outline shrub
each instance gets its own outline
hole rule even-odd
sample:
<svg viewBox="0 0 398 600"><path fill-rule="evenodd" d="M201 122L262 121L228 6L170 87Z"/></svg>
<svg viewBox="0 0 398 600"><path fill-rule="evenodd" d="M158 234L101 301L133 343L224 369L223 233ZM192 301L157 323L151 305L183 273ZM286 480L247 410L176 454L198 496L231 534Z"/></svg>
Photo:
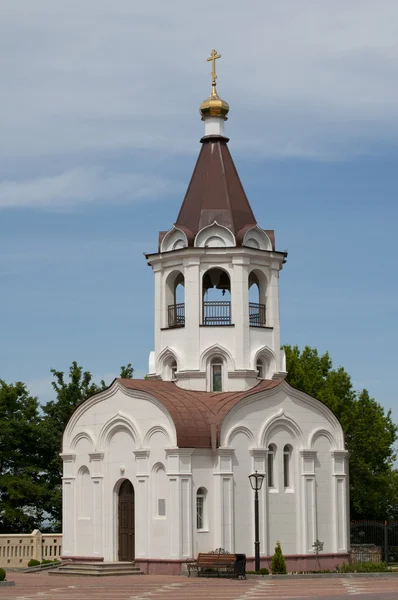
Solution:
<svg viewBox="0 0 398 600"><path fill-rule="evenodd" d="M377 563L369 562L364 563L360 563L348 564L345 563L340 566L336 564L336 571L343 573L357 573L380 572L387 572L391 571L387 564L383 562Z"/></svg>
<svg viewBox="0 0 398 600"><path fill-rule="evenodd" d="M285 559L282 552L281 546L279 541L277 541L274 554L272 558L271 564L271 568L272 574L286 574L287 572Z"/></svg>
<svg viewBox="0 0 398 600"><path fill-rule="evenodd" d="M266 568L261 568L257 571L252 570L246 571L246 574L252 574L263 575L267 575L269 574L269 570Z"/></svg>
<svg viewBox="0 0 398 600"><path fill-rule="evenodd" d="M58 560L55 560L43 559L41 562L42 565L53 564L57 564L61 561Z"/></svg>
<svg viewBox="0 0 398 600"><path fill-rule="evenodd" d="M0 581L4 581L6 577L6 573L4 569L0 568Z"/></svg>
<svg viewBox="0 0 398 600"><path fill-rule="evenodd" d="M39 565L41 564L40 561L39 561L35 559L30 559L28 563L28 567L40 566Z"/></svg>

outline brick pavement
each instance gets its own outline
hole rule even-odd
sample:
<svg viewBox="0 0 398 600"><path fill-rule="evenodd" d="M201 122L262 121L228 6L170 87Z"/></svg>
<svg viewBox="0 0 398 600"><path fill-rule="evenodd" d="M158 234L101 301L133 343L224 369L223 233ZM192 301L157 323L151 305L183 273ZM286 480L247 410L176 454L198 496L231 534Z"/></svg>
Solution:
<svg viewBox="0 0 398 600"><path fill-rule="evenodd" d="M14 573L10 572L6 578L16 581L16 587L0 587L0 600L160 600L238 600L272 600L295 599L307 600L314 599L331 600L346 599L352 596L369 600L398 600L398 578L370 578L290 580L253 579L242 581L213 578L193 578L162 576L115 576L103 578L85 577L70 577L64 576L50 577L47 573L35 574Z"/></svg>

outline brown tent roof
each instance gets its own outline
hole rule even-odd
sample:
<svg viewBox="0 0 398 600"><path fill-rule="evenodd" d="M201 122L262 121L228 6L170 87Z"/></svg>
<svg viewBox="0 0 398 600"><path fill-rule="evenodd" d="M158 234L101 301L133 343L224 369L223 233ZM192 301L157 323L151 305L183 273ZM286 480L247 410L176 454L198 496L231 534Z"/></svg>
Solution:
<svg viewBox="0 0 398 600"><path fill-rule="evenodd" d="M249 390L242 392L207 392L191 391L180 388L174 383L157 380L144 380L119 378L118 382L125 387L149 393L157 399L168 410L175 424L177 435L177 447L202 448L216 448L219 444L220 429L223 421L228 412L242 399L257 393L280 385L283 380L264 380Z"/></svg>
<svg viewBox="0 0 398 600"><path fill-rule="evenodd" d="M256 221L227 145L228 139L221 136L209 136L201 139L202 147L189 185L175 225L184 230L188 236L189 245L192 245L196 234L204 227L216 221L221 225L228 227L235 235L239 246L242 242L244 231L256 225Z"/></svg>

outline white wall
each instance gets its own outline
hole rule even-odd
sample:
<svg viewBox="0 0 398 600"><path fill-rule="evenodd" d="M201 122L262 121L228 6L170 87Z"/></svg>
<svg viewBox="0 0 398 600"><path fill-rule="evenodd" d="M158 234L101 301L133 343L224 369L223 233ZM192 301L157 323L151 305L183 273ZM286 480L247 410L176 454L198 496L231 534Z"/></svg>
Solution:
<svg viewBox="0 0 398 600"><path fill-rule="evenodd" d="M117 520L118 490L123 479L129 479L134 486L136 515L136 558L184 559L219 547L252 555L254 547L254 495L247 476L255 470L267 474L267 450L270 443L277 447L274 463L274 489L268 488L266 479L260 495L260 541L262 555L272 554L276 541L280 540L284 554L309 553L316 538L324 543L324 552L346 551L348 542L348 487L347 459L340 425L330 411L322 404L282 382L278 387L243 400L226 416L221 429L221 447L214 453L209 449L180 449L176 447L175 428L166 410L147 394L120 388L117 381L112 388L87 401L74 414L64 436L64 556L102 556L107 560L118 560ZM201 487L206 489L206 524L201 532L196 529L196 492ZM289 488L285 489L283 471L283 449L287 443L292 447ZM159 499L164 501L165 514L159 514Z"/></svg>

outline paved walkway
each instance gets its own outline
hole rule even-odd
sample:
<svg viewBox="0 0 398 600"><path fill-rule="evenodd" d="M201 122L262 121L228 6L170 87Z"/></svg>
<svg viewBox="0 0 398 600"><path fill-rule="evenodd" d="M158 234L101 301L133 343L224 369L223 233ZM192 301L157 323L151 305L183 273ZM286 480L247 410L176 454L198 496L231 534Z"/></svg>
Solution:
<svg viewBox="0 0 398 600"><path fill-rule="evenodd" d="M398 578L373 578L286 580L270 580L265 579L240 581L214 578L194 578L163 576L114 576L101 578L85 577L50 576L46 573L34 574L15 573L10 572L6 578L16 581L16 587L0 587L0 600L157 600L161 599L166 600L257 600L296 599L307 600L317 598L324 600L346 599L352 596L366 600L398 600Z"/></svg>

